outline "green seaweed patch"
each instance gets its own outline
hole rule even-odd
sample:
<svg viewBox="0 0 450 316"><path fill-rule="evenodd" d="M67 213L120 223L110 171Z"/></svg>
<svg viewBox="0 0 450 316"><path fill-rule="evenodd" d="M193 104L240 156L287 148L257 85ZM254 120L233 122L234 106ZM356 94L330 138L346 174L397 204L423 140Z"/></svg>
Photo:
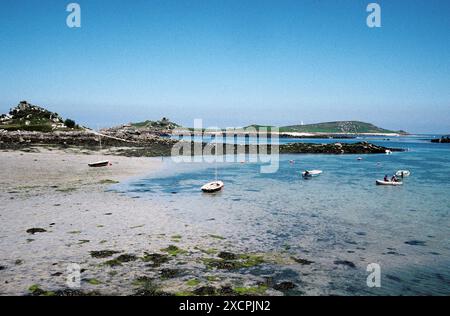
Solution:
<svg viewBox="0 0 450 316"><path fill-rule="evenodd" d="M265 262L264 258L259 255L247 254L243 254L235 255L237 254L227 253L221 252L219 258L202 258L203 262L208 269L236 270L244 268L250 268L261 264Z"/></svg>
<svg viewBox="0 0 450 316"><path fill-rule="evenodd" d="M59 188L55 190L59 192L66 193L73 192L77 190L78 189L73 187L70 187L66 188Z"/></svg>
<svg viewBox="0 0 450 316"><path fill-rule="evenodd" d="M175 235L171 236L171 239L176 240L181 240L182 238L182 236L180 235Z"/></svg>
<svg viewBox="0 0 450 316"><path fill-rule="evenodd" d="M119 256L115 259L123 263L128 262L135 261L139 258L137 256L130 254L123 254Z"/></svg>
<svg viewBox="0 0 450 316"><path fill-rule="evenodd" d="M162 269L160 272L161 278L165 280L166 279L170 279L175 278L181 276L182 272L181 270L177 269L173 269L165 268L167 269Z"/></svg>
<svg viewBox="0 0 450 316"><path fill-rule="evenodd" d="M119 253L119 251L109 250L102 250L100 251L90 251L90 253L91 257L96 258L107 258L112 256L118 253Z"/></svg>
<svg viewBox="0 0 450 316"><path fill-rule="evenodd" d="M215 276L206 276L207 281L212 282L216 282L221 280L219 277Z"/></svg>
<svg viewBox="0 0 450 316"><path fill-rule="evenodd" d="M122 261L121 263L120 261L116 259L111 259L113 260L109 260L105 262L104 261L104 265L106 265L112 267L120 266L122 265Z"/></svg>
<svg viewBox="0 0 450 316"><path fill-rule="evenodd" d="M152 267L158 267L162 264L167 263L170 259L167 254L162 254L154 253L150 254L148 253L144 253L144 255L141 259L145 262L152 262Z"/></svg>
<svg viewBox="0 0 450 316"><path fill-rule="evenodd" d="M218 250L215 248L202 249L202 248L195 247L195 249L200 251L204 253L209 255L213 255L217 254Z"/></svg>
<svg viewBox="0 0 450 316"><path fill-rule="evenodd" d="M100 181L99 180L99 184L117 184L121 182L118 181L109 179L105 179Z"/></svg>
<svg viewBox="0 0 450 316"><path fill-rule="evenodd" d="M183 297L188 296L193 296L193 293L189 291L178 291L180 292L175 292L174 295L177 296Z"/></svg>
<svg viewBox="0 0 450 316"><path fill-rule="evenodd" d="M197 286L199 283L200 285L200 280L196 279L190 279L192 280L188 280L186 283L187 286L192 286L190 287Z"/></svg>
<svg viewBox="0 0 450 316"><path fill-rule="evenodd" d="M133 281L133 285L138 287L138 289L134 294L134 296L166 296L170 294L163 292L162 292L152 278L150 278L146 276L142 276L140 277L139 277Z"/></svg>
<svg viewBox="0 0 450 316"><path fill-rule="evenodd" d="M93 285L101 285L99 284L103 283L98 280L94 278L90 279L85 280L90 284Z"/></svg>
<svg viewBox="0 0 450 316"><path fill-rule="evenodd" d="M176 256L182 254L184 254L188 251L178 248L177 246L173 245L170 245L166 248L161 249L162 252L165 252L171 255L172 256Z"/></svg>
<svg viewBox="0 0 450 316"><path fill-rule="evenodd" d="M130 229L134 229L141 228L145 226L145 224L141 224L143 225L138 225L130 227Z"/></svg>
<svg viewBox="0 0 450 316"><path fill-rule="evenodd" d="M123 254L114 259L106 261L104 264L107 265L112 266L110 267L120 266L124 263L135 261L139 258L138 257L134 255L130 254Z"/></svg>
<svg viewBox="0 0 450 316"><path fill-rule="evenodd" d="M249 296L253 296L264 295L266 292L268 288L266 285L257 285L259 286L247 287L237 287L233 289L237 294L242 295Z"/></svg>
<svg viewBox="0 0 450 316"><path fill-rule="evenodd" d="M30 285L29 289L28 289L32 296L55 296L56 294L56 293L52 291L48 291L41 289L39 285L35 284L31 286Z"/></svg>
<svg viewBox="0 0 450 316"><path fill-rule="evenodd" d="M218 235L211 234L208 236L215 239L223 240L227 239L226 238L222 236Z"/></svg>

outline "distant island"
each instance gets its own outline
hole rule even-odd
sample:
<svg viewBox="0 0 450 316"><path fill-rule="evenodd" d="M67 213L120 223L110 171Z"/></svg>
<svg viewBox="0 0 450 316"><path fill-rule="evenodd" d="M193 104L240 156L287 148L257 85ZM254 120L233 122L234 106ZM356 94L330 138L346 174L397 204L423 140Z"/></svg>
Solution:
<svg viewBox="0 0 450 316"><path fill-rule="evenodd" d="M149 120L121 125L96 131L79 125L72 119L64 119L58 114L39 106L34 105L22 100L17 106L11 109L9 113L0 116L0 149L19 149L25 147L44 145L85 148L92 150L97 150L101 144L111 154L131 156L169 156L174 144L180 141L170 136L174 135L199 135L223 133L223 131L201 130L184 127L165 118L155 121ZM358 135L377 135L396 136L406 133L402 131L396 132L380 128L368 123L353 121L339 121L335 122L280 127L276 132L279 137L306 138L354 138ZM307 153L352 154L383 153L388 149L394 151L398 149L378 146L362 142L354 144L320 144L300 143L279 145L279 153ZM252 125L245 128L237 129L234 133L238 136L254 136L265 126L259 125ZM234 145L234 153L242 150L248 153L253 146L259 149L258 145ZM273 128L267 127L269 132L273 133ZM181 141L194 143L193 141L182 139ZM204 141L203 146L208 145Z"/></svg>

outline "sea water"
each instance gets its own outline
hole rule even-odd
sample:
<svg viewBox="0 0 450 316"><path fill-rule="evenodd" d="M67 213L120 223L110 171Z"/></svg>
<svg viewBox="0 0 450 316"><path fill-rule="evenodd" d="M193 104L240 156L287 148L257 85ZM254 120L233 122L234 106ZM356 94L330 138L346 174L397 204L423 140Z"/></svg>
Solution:
<svg viewBox="0 0 450 316"><path fill-rule="evenodd" d="M450 144L431 144L428 136L414 137L397 137L390 140L379 138L344 140L314 139L282 139L281 142L352 142L367 140L378 145L407 149L391 155L313 155L309 154L281 155L278 173L260 174L260 165L256 163L221 163L217 164L219 179L226 183L223 192L211 195L200 193L200 187L215 178L215 164L189 163L176 164L166 157L162 172L115 187L125 194L147 198L169 206L167 212L176 219L213 234L220 235L251 252L270 252L285 251L315 263L298 271L278 267L271 271L255 271L251 273L274 274L301 285L303 294L373 295L450 295ZM404 179L404 186L375 186L375 180L392 174L399 170L411 170L411 176ZM381 288L371 288L366 285L367 265L377 263L381 268ZM306 169L321 169L324 174L309 180L302 179L301 172Z"/></svg>

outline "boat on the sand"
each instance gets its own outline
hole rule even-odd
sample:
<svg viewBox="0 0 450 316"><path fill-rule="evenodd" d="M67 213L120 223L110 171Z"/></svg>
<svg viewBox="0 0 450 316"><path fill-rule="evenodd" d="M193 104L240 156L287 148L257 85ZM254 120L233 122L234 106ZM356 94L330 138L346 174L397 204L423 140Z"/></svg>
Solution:
<svg viewBox="0 0 450 316"><path fill-rule="evenodd" d="M201 190L206 193L212 193L220 191L224 187L224 183L221 181L215 181L208 183L201 187Z"/></svg>
<svg viewBox="0 0 450 316"><path fill-rule="evenodd" d="M100 161L92 163L89 163L88 166L91 167L105 167L110 165L110 161L108 160L103 160L105 161Z"/></svg>

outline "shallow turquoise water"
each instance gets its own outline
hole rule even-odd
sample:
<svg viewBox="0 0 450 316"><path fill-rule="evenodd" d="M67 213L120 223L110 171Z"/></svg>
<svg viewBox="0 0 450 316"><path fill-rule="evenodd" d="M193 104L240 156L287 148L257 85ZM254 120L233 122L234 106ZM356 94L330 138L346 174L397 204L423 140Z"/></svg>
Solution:
<svg viewBox="0 0 450 316"><path fill-rule="evenodd" d="M214 178L214 164L190 163L176 164L167 159L164 170L157 174L116 187L121 192L166 204L171 215L180 220L214 234L222 235L248 251L280 251L288 248L292 254L314 261L314 266L304 273L278 267L273 270L252 271L263 275L281 273L282 277L302 284L307 293L329 294L450 295L450 145L429 143L421 138L405 137L389 141L370 139L374 143L392 147L408 148L407 152L384 155L362 155L363 160L358 162L355 155L281 155L279 172L271 174L260 174L260 164L220 163L218 167L219 178L225 183L224 191L214 195L206 195L198 191L200 186ZM403 187L377 187L374 181L400 169L411 170L412 176L405 179ZM380 263L382 274L382 288L368 288L366 284L366 268L369 263ZM320 169L325 172L319 177L304 181L299 174L303 169ZM335 262L346 261L356 264L354 268ZM314 142L323 142L331 140L307 140Z"/></svg>

